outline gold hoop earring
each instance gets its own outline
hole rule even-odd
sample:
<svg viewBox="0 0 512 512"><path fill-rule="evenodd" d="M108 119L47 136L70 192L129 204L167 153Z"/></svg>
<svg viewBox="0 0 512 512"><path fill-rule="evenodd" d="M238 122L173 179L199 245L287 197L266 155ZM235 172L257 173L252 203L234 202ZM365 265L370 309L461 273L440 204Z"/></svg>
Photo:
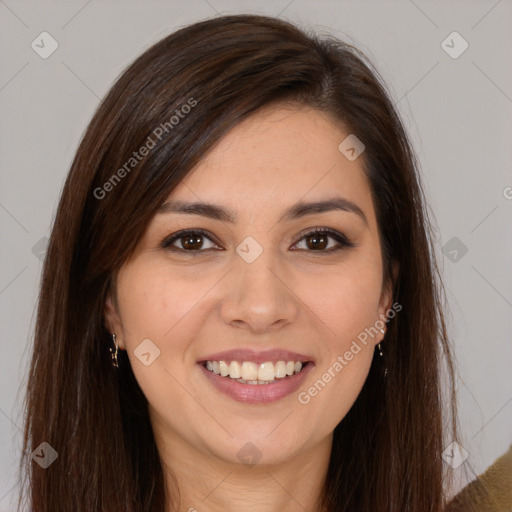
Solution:
<svg viewBox="0 0 512 512"><path fill-rule="evenodd" d="M115 346L115 353L112 347L109 348L110 352L111 352L112 364L114 367L118 368L118 345L116 342L116 336L113 332L112 337L112 339Z"/></svg>

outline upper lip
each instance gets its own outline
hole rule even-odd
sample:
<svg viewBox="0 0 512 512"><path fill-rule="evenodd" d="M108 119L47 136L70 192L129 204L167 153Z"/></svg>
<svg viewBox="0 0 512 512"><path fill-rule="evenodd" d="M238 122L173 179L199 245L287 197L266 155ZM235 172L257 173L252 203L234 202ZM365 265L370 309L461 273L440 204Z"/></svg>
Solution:
<svg viewBox="0 0 512 512"><path fill-rule="evenodd" d="M274 362L281 361L295 361L306 362L313 361L313 357L282 349L276 349L261 351L255 351L251 349L246 349L240 348L211 354L197 361L201 363L208 361L249 361L258 364L264 363L269 361Z"/></svg>

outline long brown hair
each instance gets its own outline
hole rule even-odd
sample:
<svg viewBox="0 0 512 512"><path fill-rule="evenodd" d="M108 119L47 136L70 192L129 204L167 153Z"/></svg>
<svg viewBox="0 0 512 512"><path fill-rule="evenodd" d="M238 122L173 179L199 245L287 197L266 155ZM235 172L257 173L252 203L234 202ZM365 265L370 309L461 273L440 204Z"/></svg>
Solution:
<svg viewBox="0 0 512 512"><path fill-rule="evenodd" d="M316 35L279 19L253 15L231 15L199 22L181 29L150 47L123 72L97 109L81 141L63 189L44 262L26 401L26 421L21 469L27 473L31 509L35 512L136 512L163 512L167 499L174 505L176 496L166 496L164 477L147 412L147 401L137 383L124 350L119 356L119 369L112 367L109 350L111 343L104 321L104 306L109 289L115 294L116 273L132 253L159 206L213 145L234 126L261 107L280 101L294 101L329 113L366 144L362 157L377 215L386 280L392 278L392 260L400 264L393 297L403 308L390 323L383 343L386 378L376 354L363 389L351 409L336 428L322 503L331 512L351 511L438 512L444 507L445 479L442 456L445 426L450 442L458 439L453 362L443 314L446 305L432 242L434 235L419 177L417 161L401 121L377 71L359 50L333 37ZM58 452L58 459L45 470L30 459L30 452L46 441ZM447 366L448 407L443 410L443 359ZM152 140L153 147L135 160L134 152Z"/></svg>

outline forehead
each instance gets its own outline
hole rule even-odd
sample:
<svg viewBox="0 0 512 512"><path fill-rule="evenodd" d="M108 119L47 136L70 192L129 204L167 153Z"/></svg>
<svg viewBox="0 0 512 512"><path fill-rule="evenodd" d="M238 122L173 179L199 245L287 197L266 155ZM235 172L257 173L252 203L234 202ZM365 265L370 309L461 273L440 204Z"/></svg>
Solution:
<svg viewBox="0 0 512 512"><path fill-rule="evenodd" d="M201 201L222 204L233 210L253 217L294 204L299 201L308 202L334 197L342 197L357 204L371 216L373 210L367 178L363 170L363 161L361 157L351 162L337 147L348 135L335 120L325 113L306 106L276 105L263 108L240 123L227 133L171 193L168 200Z"/></svg>

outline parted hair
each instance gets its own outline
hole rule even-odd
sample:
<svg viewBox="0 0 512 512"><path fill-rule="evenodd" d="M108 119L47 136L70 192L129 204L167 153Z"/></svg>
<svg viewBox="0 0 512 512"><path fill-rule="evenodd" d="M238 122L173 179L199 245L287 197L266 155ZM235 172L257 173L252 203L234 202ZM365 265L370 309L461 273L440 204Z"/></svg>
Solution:
<svg viewBox="0 0 512 512"><path fill-rule="evenodd" d="M330 35L322 35L280 19L256 15L229 15L201 21L175 31L149 48L122 72L96 110L82 138L64 184L53 225L43 267L25 402L24 442L21 463L24 484L18 505L27 499L33 512L162 512L178 505L178 496L169 495L148 414L147 401L134 376L125 351L119 353L119 368L112 367L110 353L111 339L104 323L104 308L108 291L115 292L116 273L128 259L160 205L202 158L230 129L262 107L281 102L292 102L326 112L365 144L362 163L370 188L377 217L385 281L392 280L393 298L403 309L389 322L383 343L386 377L377 352L359 397L335 429L328 472L323 491L323 508L330 512L440 512L445 505L446 477L442 454L446 440L458 440L453 357L445 323L446 302L435 255L435 232L421 183L417 158L384 82L372 62L357 48ZM58 459L44 470L29 455L44 441L57 451ZM132 166L133 152L147 143L149 137L157 143ZM179 109L194 102L176 124L169 122ZM394 280L391 270L393 260L399 263L399 272Z"/></svg>

